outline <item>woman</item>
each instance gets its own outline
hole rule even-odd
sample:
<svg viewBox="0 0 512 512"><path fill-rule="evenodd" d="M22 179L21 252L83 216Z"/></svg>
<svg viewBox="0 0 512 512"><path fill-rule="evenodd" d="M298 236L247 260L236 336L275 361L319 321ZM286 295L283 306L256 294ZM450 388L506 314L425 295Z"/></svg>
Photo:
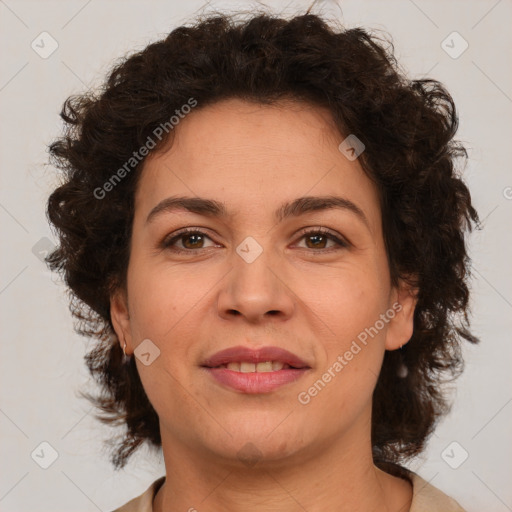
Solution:
<svg viewBox="0 0 512 512"><path fill-rule="evenodd" d="M422 451L439 418L449 410L440 384L461 371L460 342L476 342L467 320L469 262L464 235L478 219L467 188L458 176L456 162L466 151L453 140L458 119L451 95L435 80L408 80L399 70L391 51L362 29L335 29L311 13L286 20L260 13L243 22L220 14L180 28L114 67L100 94L68 98L61 113L69 129L50 149L56 164L64 171L64 182L49 197L48 216L60 235L60 246L48 259L51 268L62 272L75 299L72 306L81 332L99 341L85 359L103 394L89 397L103 412L102 422L125 425L127 432L113 451L112 462L119 469L143 442L162 449L167 473L117 512L293 510L462 511L456 502L400 464Z"/></svg>

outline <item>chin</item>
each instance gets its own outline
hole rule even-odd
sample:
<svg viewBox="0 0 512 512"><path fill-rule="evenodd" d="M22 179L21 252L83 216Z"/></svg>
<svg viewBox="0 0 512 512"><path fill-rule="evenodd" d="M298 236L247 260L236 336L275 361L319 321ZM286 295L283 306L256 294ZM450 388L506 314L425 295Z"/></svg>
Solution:
<svg viewBox="0 0 512 512"><path fill-rule="evenodd" d="M259 417L253 414L250 422L247 418L230 423L226 421L223 425L227 432L220 439L212 440L211 438L206 441L212 451L216 452L221 457L232 460L236 459L249 466L258 462L269 461L278 461L293 455L304 448L304 432L297 423L293 424L283 421L288 414L268 414L262 417L261 412Z"/></svg>
<svg viewBox="0 0 512 512"><path fill-rule="evenodd" d="M225 460L227 464L250 468L269 466L274 466L284 464L288 458L293 456L300 451L299 445L288 439L275 439L271 441L263 435L258 438L243 438L238 436L230 445L218 446L214 447L216 459L221 458Z"/></svg>

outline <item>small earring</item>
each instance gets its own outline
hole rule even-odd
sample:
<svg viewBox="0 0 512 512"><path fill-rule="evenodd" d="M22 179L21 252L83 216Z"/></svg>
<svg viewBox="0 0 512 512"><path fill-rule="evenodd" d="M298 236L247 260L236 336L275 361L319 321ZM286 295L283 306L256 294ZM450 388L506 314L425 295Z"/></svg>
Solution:
<svg viewBox="0 0 512 512"><path fill-rule="evenodd" d="M126 350L126 345L127 347L126 340L124 340L123 352L125 357L127 357Z"/></svg>

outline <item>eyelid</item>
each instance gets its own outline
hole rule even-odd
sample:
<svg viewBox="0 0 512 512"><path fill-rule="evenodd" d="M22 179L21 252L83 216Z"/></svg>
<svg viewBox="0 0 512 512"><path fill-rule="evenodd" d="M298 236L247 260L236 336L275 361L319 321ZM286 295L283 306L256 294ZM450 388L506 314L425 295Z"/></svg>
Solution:
<svg viewBox="0 0 512 512"><path fill-rule="evenodd" d="M319 233L328 236L332 240L336 242L339 246L347 248L352 246L351 242L344 236L328 228L323 227L319 226L310 226L301 229L296 235L302 237L309 234L315 234ZM323 252L319 250L315 252ZM326 250L322 251L325 252Z"/></svg>
<svg viewBox="0 0 512 512"><path fill-rule="evenodd" d="M336 243L337 247L326 249L313 249L305 248L305 250L322 253L328 252L339 249L351 247L352 245L347 238L327 228L320 226L309 226L301 229L294 235L299 240L308 235L321 234L326 236L327 238ZM165 237L159 245L163 249L169 249L172 245L175 242L185 235L190 234L198 234L206 237L213 241L214 241L205 228L195 227L186 227L188 228L183 228ZM209 248L187 249L174 248L173 251L180 253L190 253L197 252L203 249L207 249Z"/></svg>
<svg viewBox="0 0 512 512"><path fill-rule="evenodd" d="M159 245L162 249L168 249L171 245L173 243L178 240L185 235L190 234L200 234L209 238L213 241L212 237L208 235L208 233L205 228L193 227L187 227L174 232L169 235L164 237L162 241ZM195 250L191 249L187 250L183 249L176 249L176 252L196 252L200 250L200 249Z"/></svg>

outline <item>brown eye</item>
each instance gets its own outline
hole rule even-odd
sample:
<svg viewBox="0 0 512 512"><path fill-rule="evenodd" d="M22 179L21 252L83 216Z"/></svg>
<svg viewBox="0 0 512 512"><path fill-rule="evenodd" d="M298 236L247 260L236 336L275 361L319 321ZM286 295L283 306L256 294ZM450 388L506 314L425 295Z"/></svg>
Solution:
<svg viewBox="0 0 512 512"><path fill-rule="evenodd" d="M184 241L192 241L190 245L193 247L190 247L187 243L183 242L183 244L187 249L191 249L202 248L197 246L202 242L204 243L204 240L202 238L203 235L197 233L194 233L190 234L186 234L181 236L180 239Z"/></svg>
<svg viewBox="0 0 512 512"><path fill-rule="evenodd" d="M182 253L191 252L208 248L204 246L205 239L212 240L207 234L197 229L192 229L188 228L181 231L166 239L161 243L161 247L175 252ZM324 228L317 228L306 231L302 231L300 239L306 239L306 248L316 252L328 252L339 249L348 248L350 244ZM326 247L329 241L334 242L334 247ZM181 242L181 247L176 243Z"/></svg>
<svg viewBox="0 0 512 512"><path fill-rule="evenodd" d="M326 243L330 240L329 239L326 235L322 234L312 234L304 237L306 240L312 242L313 246L307 248L321 248L321 249L325 248Z"/></svg>
<svg viewBox="0 0 512 512"><path fill-rule="evenodd" d="M316 229L302 232L301 238L306 240L307 249L318 250L329 250L349 247L349 243L341 239L340 238L324 228L318 228ZM327 248L326 244L330 241L334 242L334 247Z"/></svg>
<svg viewBox="0 0 512 512"><path fill-rule="evenodd" d="M211 240L204 232L194 229L185 229L170 238L166 239L162 242L162 248L168 249L177 252L190 252L196 250L206 248L201 244L204 244L205 238ZM175 246L176 242L181 242L182 247Z"/></svg>

